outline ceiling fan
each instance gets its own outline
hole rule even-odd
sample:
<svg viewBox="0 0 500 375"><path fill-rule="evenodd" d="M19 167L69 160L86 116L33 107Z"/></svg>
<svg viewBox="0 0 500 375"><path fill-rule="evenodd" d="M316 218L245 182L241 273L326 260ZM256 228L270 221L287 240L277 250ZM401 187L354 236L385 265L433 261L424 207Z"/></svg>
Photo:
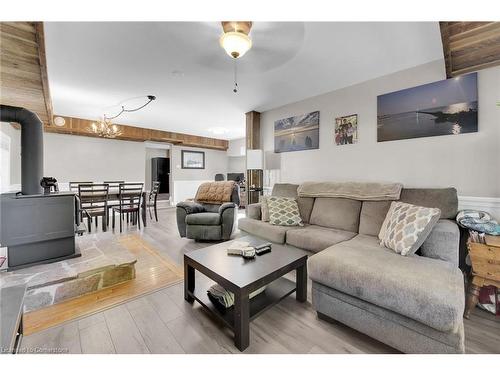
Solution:
<svg viewBox="0 0 500 375"><path fill-rule="evenodd" d="M253 57L252 61L244 63L246 70L262 71L283 64L295 55L298 51L303 40L304 32L303 24L299 23L258 23L258 27L252 32L253 23L250 21L222 21L221 24L223 32L219 39L219 44L231 58L234 63L234 85L233 92L237 94L238 90L237 76L238 70L238 62L253 46L252 38L255 36L256 44L254 48Z"/></svg>
<svg viewBox="0 0 500 375"><path fill-rule="evenodd" d="M248 21L221 21L223 33L219 41L221 46L230 57L234 59L234 83L233 92L238 93L237 72L237 59L242 57L252 46L252 41L248 34L252 26L252 22Z"/></svg>
<svg viewBox="0 0 500 375"><path fill-rule="evenodd" d="M220 45L230 57L237 59L243 56L252 46L252 41L249 35L253 22L248 21L222 21L223 34L220 39Z"/></svg>

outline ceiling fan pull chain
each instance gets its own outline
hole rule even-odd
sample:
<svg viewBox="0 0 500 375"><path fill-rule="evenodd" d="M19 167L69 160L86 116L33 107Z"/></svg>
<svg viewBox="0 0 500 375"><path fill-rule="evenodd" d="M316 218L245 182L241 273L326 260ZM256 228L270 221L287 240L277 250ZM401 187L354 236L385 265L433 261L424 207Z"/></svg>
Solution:
<svg viewBox="0 0 500 375"><path fill-rule="evenodd" d="M236 93L238 92L237 73L237 59L234 59L234 85L233 92Z"/></svg>

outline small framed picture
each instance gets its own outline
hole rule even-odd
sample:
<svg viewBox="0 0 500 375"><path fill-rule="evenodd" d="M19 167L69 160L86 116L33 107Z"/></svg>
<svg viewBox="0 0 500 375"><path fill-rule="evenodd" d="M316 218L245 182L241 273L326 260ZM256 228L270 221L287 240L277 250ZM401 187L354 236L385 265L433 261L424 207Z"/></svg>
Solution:
<svg viewBox="0 0 500 375"><path fill-rule="evenodd" d="M181 150L181 164L183 169L205 169L205 152L199 151Z"/></svg>
<svg viewBox="0 0 500 375"><path fill-rule="evenodd" d="M354 144L358 142L357 121L357 114L356 114L335 118L335 132L334 136L335 144L338 145Z"/></svg>

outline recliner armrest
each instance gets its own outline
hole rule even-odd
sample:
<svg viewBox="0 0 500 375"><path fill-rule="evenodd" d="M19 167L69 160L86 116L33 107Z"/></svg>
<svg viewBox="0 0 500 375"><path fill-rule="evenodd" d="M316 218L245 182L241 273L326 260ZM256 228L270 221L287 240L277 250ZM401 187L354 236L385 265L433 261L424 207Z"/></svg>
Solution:
<svg viewBox="0 0 500 375"><path fill-rule="evenodd" d="M219 208L219 214L223 214L223 212L227 209L231 208L235 209L237 206L237 204L230 202L225 202L227 203L223 203Z"/></svg>
<svg viewBox="0 0 500 375"><path fill-rule="evenodd" d="M180 202L177 204L177 208L180 208L185 210L187 214L191 214L196 213L205 212L206 210L204 206L196 202L184 201L185 202Z"/></svg>

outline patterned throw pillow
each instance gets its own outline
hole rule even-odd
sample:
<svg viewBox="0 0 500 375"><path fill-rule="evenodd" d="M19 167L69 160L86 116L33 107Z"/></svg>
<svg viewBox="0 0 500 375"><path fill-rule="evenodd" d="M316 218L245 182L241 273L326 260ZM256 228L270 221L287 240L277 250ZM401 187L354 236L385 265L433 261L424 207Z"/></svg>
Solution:
<svg viewBox="0 0 500 375"><path fill-rule="evenodd" d="M294 198L278 197L270 196L272 197L267 197L267 202L269 210L269 220L270 224L274 225L289 226L303 226L302 221L299 210L297 202Z"/></svg>
<svg viewBox="0 0 500 375"><path fill-rule="evenodd" d="M427 208L401 202L392 202L389 210L383 223L379 234L380 244L404 256L413 254L417 251L428 236L435 224L440 219L441 211L437 208Z"/></svg>

